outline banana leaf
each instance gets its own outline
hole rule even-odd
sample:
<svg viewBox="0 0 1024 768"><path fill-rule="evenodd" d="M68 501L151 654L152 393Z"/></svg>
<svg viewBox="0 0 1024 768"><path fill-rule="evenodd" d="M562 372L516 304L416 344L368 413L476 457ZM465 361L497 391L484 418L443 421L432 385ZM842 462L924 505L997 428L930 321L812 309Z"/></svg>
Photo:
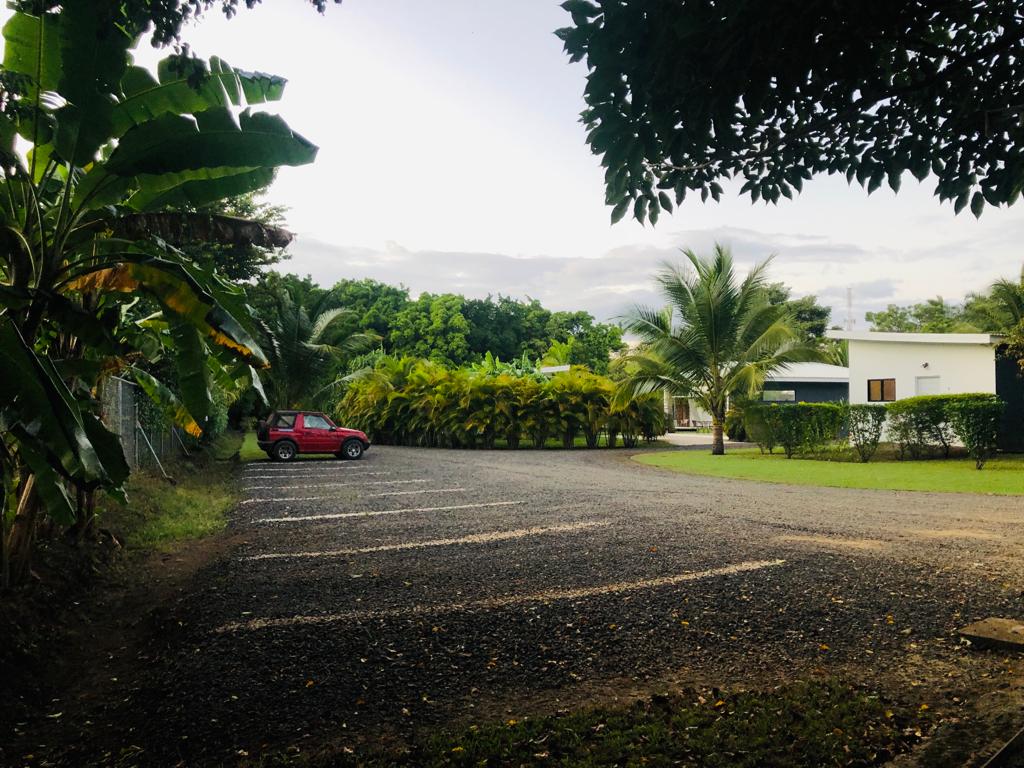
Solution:
<svg viewBox="0 0 1024 768"><path fill-rule="evenodd" d="M149 398L161 409L168 420L181 427L190 435L197 438L202 436L203 430L173 392L165 385L150 374L134 366L130 371L133 377Z"/></svg>
<svg viewBox="0 0 1024 768"><path fill-rule="evenodd" d="M281 77L237 70L218 57L211 57L208 68L199 60L184 61L178 56L171 56L159 61L156 78L145 68L133 66L126 71L121 81L124 98L114 109L112 117L112 136L121 137L131 128L165 114L189 114L217 107L252 105L280 100L287 81ZM201 68L197 74L195 67Z"/></svg>

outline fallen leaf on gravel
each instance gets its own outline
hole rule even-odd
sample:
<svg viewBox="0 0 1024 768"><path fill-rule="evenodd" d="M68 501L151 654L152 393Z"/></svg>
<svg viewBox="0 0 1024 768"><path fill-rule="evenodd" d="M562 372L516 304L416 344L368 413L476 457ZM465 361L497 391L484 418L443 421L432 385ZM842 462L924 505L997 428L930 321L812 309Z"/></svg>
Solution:
<svg viewBox="0 0 1024 768"><path fill-rule="evenodd" d="M824 651L829 651L830 647L826 644L825 645L824 643L819 645L819 650Z"/></svg>
<svg viewBox="0 0 1024 768"><path fill-rule="evenodd" d="M314 686L315 684L314 680L310 679L305 683L305 687L309 688Z"/></svg>

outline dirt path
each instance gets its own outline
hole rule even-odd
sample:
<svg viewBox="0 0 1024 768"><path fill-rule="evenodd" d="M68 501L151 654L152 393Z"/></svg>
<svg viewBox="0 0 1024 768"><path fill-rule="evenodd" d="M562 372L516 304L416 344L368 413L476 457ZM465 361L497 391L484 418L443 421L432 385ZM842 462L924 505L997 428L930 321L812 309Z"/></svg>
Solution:
<svg viewBox="0 0 1024 768"><path fill-rule="evenodd" d="M168 602L144 651L132 660L130 679L117 681L96 702L76 702L64 715L64 747L33 747L34 723L27 724L18 746L76 765L128 755L129 764L198 765L235 762L270 748L306 749L326 741L357 745L443 723L466 722L692 683L762 685L800 674L841 674L899 687L933 708L954 707L1007 670L1003 660L965 651L954 630L968 621L990 615L1024 615L1019 555L1024 538L1024 504L1013 498L786 487L666 473L630 462L623 452L464 452L374 448L363 461L249 465L241 470L245 499L232 520L232 544Z"/></svg>

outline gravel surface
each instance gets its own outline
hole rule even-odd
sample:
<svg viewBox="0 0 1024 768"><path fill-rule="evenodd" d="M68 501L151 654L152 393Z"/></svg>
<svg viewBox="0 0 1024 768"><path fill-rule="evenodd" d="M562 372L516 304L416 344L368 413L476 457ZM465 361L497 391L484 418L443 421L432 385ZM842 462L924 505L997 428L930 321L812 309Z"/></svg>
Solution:
<svg viewBox="0 0 1024 768"><path fill-rule="evenodd" d="M134 762L208 764L324 739L370 741L424 727L502 716L537 704L662 685L669 680L752 686L805 672L857 674L880 681L911 663L966 666L954 629L986 615L1023 615L1019 561L1024 503L1014 498L776 486L662 472L631 462L626 451L474 452L374 447L361 462L320 461L245 465L239 470L245 499L231 523L243 543L198 575L145 656L146 674L119 684L118 701L95 706L82 730L82 747L64 759L76 764L133 744Z"/></svg>

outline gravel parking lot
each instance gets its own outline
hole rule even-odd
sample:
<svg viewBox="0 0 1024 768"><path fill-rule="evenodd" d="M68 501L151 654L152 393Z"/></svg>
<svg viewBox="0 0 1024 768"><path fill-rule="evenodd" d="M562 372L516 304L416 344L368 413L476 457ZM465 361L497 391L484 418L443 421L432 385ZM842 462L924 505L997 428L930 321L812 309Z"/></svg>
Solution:
<svg viewBox="0 0 1024 768"><path fill-rule="evenodd" d="M723 686L771 684L792 675L841 673L875 681L924 675L957 662L944 679L973 675L954 629L985 615L1022 615L1020 553L1024 512L1020 499L774 486L660 472L631 462L626 451L470 452L376 447L360 462L316 461L247 464L239 470L245 499L232 522L240 544L200 574L168 622L161 647L149 660L150 675L126 686L123 708L136 726L118 737L155 762L179 759L192 763L327 738L368 742L440 724L474 722L698 681Z"/></svg>

